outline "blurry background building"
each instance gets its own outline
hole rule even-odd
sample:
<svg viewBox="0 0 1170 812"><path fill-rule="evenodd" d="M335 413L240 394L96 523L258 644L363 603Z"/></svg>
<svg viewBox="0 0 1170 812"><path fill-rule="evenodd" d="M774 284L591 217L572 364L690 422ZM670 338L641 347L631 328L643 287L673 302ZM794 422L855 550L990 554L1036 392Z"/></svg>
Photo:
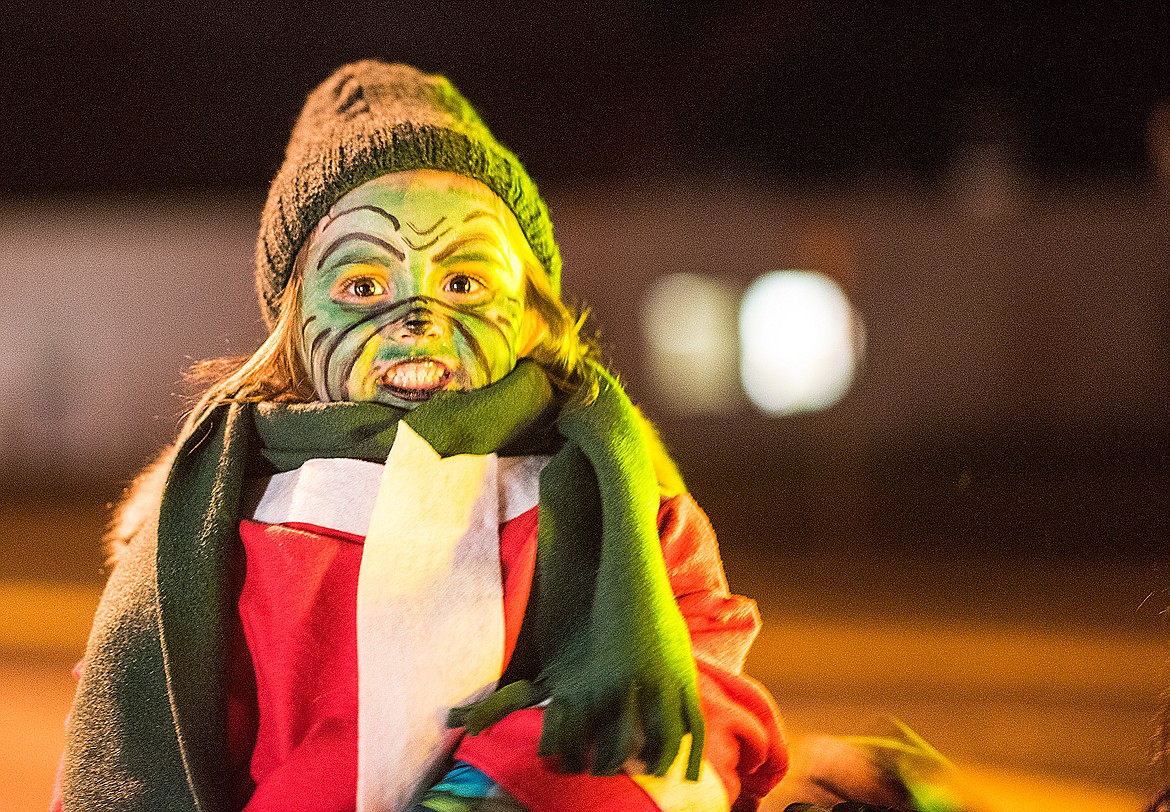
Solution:
<svg viewBox="0 0 1170 812"><path fill-rule="evenodd" d="M690 486L716 523L734 587L757 594L773 630L754 666L800 721L850 724L874 707L922 711L920 727L961 757L1142 791L1148 724L1165 674L1159 611L1170 604L1170 408L1170 13L1164 3L1081 4L1059 9L1028 4L692 3L666 14L640 2L482 3L472 12L430 4L287 4L283 9L59 1L49 9L16 3L0 32L0 507L13 531L0 552L0 584L91 590L103 580L99 537L104 505L174 433L184 406L181 371L196 358L251 352L263 335L252 284L252 250L259 210L304 94L341 62L371 55L447 73L542 184L564 253L566 294L589 305L614 365L671 445ZM815 629L923 631L890 645L827 650ZM929 629L983 630L989 647L938 649ZM1001 659L996 639L1034 650L1035 658ZM28 624L13 602L3 629ZM1050 650L1027 635L1056 635Z"/></svg>

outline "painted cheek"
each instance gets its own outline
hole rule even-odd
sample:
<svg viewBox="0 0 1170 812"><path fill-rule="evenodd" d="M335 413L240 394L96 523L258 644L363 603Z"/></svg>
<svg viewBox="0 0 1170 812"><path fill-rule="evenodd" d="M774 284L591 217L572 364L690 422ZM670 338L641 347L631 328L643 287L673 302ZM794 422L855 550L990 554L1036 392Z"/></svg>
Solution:
<svg viewBox="0 0 1170 812"><path fill-rule="evenodd" d="M515 349L495 331L484 325L477 332L487 363L484 368L479 370L479 377L483 381L478 385L485 385L495 382L512 370L516 362Z"/></svg>
<svg viewBox="0 0 1170 812"><path fill-rule="evenodd" d="M349 371L348 378L348 390L352 401L363 401L375 399L379 392L376 381L372 373L372 367L384 342L378 333L374 333L365 342Z"/></svg>
<svg viewBox="0 0 1170 812"><path fill-rule="evenodd" d="M313 313L306 309L307 316L302 324L301 335L300 355L304 368L308 373L319 398L325 399L325 375L317 363L320 347L328 338L331 331L324 323L319 313Z"/></svg>

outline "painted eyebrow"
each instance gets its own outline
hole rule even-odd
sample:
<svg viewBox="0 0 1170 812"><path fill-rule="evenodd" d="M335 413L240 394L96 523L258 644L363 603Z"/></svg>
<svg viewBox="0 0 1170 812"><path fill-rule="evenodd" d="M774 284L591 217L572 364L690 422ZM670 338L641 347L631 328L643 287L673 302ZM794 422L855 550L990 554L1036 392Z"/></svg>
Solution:
<svg viewBox="0 0 1170 812"><path fill-rule="evenodd" d="M441 263L470 243L477 242L484 242L490 244L493 248L500 249L488 235L480 233L476 233L463 237L457 239L433 256L432 261L436 263Z"/></svg>
<svg viewBox="0 0 1170 812"><path fill-rule="evenodd" d="M391 223L395 231L400 231L400 222L398 218L381 207L373 205L361 205L344 210L334 215L330 220L330 224L343 216L353 213L364 211L369 211L377 214L387 220Z"/></svg>
<svg viewBox="0 0 1170 812"><path fill-rule="evenodd" d="M465 224L482 217L488 217L495 221L501 228L505 227L503 222L495 213L481 209L472 212L465 217L462 222Z"/></svg>
<svg viewBox="0 0 1170 812"><path fill-rule="evenodd" d="M387 242L375 236L364 233L358 232L344 235L333 242L323 253L317 265L317 271L321 269L330 256L348 243L360 241L370 243L393 255L400 261L405 261L405 255L401 250Z"/></svg>

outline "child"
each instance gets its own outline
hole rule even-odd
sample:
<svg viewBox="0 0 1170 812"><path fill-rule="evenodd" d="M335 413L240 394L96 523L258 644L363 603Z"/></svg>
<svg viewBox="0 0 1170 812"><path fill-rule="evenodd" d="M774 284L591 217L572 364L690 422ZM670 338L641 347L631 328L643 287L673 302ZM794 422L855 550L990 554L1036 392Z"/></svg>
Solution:
<svg viewBox="0 0 1170 812"><path fill-rule="evenodd" d="M560 259L545 204L517 159L497 142L451 83L402 65L366 61L344 66L309 96L264 210L257 250L257 286L271 335L250 359L203 364L207 387L173 450L137 482L116 527L116 563L96 616L71 716L63 773L64 810L559 810L752 810L785 772L786 754L773 702L740 670L759 621L753 603L728 593L712 531L649 430L559 299Z"/></svg>

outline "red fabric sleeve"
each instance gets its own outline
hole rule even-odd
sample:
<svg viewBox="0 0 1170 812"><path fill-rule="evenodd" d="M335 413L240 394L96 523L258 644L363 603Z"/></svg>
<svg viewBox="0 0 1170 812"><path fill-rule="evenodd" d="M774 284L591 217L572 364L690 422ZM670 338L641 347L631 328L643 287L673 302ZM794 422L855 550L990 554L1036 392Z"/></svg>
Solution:
<svg viewBox="0 0 1170 812"><path fill-rule="evenodd" d="M59 760L50 801L48 812L63 812L63 787L65 767L65 753L63 749ZM75 682L80 682L84 669L85 661L83 657L74 666L71 672ZM69 715L67 713L64 725L67 733L69 726Z"/></svg>
<svg viewBox="0 0 1170 812"><path fill-rule="evenodd" d="M64 773L64 753L59 762L54 782L53 793L47 812L63 812L62 807L63 771Z"/></svg>
<svg viewBox="0 0 1170 812"><path fill-rule="evenodd" d="M664 501L659 513L659 531L669 578L677 601L689 629L698 670L700 698L705 719L706 735L704 757L717 771L736 810L754 810L762 798L780 781L788 767L788 756L778 711L769 693L761 685L742 673L744 661L761 623L753 600L730 594L724 573L715 536L707 517L688 493Z"/></svg>
<svg viewBox="0 0 1170 812"><path fill-rule="evenodd" d="M753 601L729 593L714 533L706 516L690 496L683 494L662 502L658 524L668 575L677 601L689 629L698 670L699 688L706 729L705 758L719 775L736 812L755 810L761 800L779 781L787 769L787 752L777 709L766 689L741 673L747 652L759 629L759 614ZM628 776L603 777L558 774L548 761L536 756L542 710L530 709L513 713L481 735L463 738L455 756L478 767L512 794L532 812L657 810L647 794ZM535 546L535 526L530 541Z"/></svg>
<svg viewBox="0 0 1170 812"><path fill-rule="evenodd" d="M50 803L48 808L48 812L63 812L63 786L65 762L65 755L63 751L59 760L54 782Z"/></svg>

